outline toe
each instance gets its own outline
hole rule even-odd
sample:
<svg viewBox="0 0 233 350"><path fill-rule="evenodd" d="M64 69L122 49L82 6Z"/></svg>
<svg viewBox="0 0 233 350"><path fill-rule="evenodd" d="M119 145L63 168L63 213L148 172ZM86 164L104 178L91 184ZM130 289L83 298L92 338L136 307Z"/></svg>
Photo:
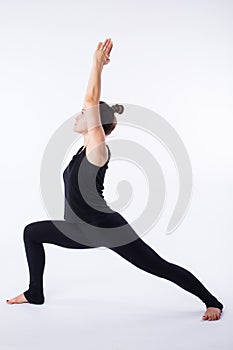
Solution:
<svg viewBox="0 0 233 350"><path fill-rule="evenodd" d="M7 301L8 304L12 304L14 301L14 299L11 299Z"/></svg>

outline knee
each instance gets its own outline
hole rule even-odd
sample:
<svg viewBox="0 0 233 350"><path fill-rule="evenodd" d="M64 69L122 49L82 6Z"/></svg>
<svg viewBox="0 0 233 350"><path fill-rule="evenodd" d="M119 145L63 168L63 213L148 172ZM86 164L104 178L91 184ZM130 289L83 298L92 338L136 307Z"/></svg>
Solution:
<svg viewBox="0 0 233 350"><path fill-rule="evenodd" d="M31 239L34 234L35 230L35 226L36 227L34 222L32 223L31 223L25 226L23 233L23 237L24 241L29 240L27 239Z"/></svg>

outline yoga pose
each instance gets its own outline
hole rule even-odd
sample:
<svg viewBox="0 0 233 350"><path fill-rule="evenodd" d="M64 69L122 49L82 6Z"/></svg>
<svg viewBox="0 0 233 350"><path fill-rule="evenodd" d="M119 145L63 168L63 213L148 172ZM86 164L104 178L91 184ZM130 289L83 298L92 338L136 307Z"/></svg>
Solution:
<svg viewBox="0 0 233 350"><path fill-rule="evenodd" d="M142 240L124 218L121 214L111 209L107 204L102 193L105 174L111 155L110 149L106 143L106 138L117 125L117 119L115 113L121 114L125 108L121 105L110 105L100 100L101 80L101 74L104 66L110 62L110 54L113 44L111 39L107 39L103 42L99 42L93 56L93 63L85 97L82 112L77 115L74 127L74 131L84 136L84 144L73 157L63 173L65 188L65 201L64 220L48 220L29 223L24 229L23 235L30 279L29 288L23 293L7 301L8 304L30 303L39 305L44 303L43 282L43 275L45 263L45 253L43 243L48 243L71 249L92 249L99 246L107 247L140 269L161 278L169 280L196 296L205 304L206 308L201 320L219 320L224 306L215 296L211 294L199 280L189 271L164 259ZM96 233L100 228L109 229L111 233L114 227L119 229L119 238L123 232L122 239L128 235L129 241L121 245L111 244L104 240L112 235L96 235L96 240L93 244L94 235L89 235L89 231L83 222L93 226ZM84 244L82 240L79 244L78 235L83 238L87 236L91 244ZM73 235L74 240L63 232ZM85 170L80 170L83 165ZM90 186L94 182L96 186Z"/></svg>

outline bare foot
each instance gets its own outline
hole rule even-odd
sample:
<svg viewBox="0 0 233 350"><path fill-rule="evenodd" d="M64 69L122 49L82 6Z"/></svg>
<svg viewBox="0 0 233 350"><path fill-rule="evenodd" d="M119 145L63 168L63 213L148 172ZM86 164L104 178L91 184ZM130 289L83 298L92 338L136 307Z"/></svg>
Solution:
<svg viewBox="0 0 233 350"><path fill-rule="evenodd" d="M205 312L205 313L202 318L202 320L210 320L208 321L216 320L220 319L221 315L221 309L214 307L208 307L206 311Z"/></svg>
<svg viewBox="0 0 233 350"><path fill-rule="evenodd" d="M15 304L28 303L28 301L25 297L23 292L22 294L21 294L16 297L6 301L8 305L9 304Z"/></svg>

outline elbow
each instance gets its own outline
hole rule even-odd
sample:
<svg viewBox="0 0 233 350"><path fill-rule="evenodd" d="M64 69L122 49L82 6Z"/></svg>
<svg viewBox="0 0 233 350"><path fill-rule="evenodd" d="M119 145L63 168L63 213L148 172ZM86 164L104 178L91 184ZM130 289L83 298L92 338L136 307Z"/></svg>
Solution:
<svg viewBox="0 0 233 350"><path fill-rule="evenodd" d="M87 97L89 98L85 98L84 103L84 108L88 108L99 104L99 99L96 99L92 97Z"/></svg>

